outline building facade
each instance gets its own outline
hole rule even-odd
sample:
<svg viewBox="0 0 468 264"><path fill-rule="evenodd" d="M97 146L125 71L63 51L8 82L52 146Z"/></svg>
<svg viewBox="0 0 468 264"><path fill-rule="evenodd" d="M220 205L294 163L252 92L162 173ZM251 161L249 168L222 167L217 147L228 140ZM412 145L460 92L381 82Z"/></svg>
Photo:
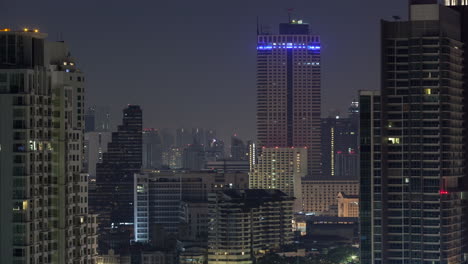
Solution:
<svg viewBox="0 0 468 264"><path fill-rule="evenodd" d="M303 209L304 213L311 213L317 215L323 215L336 216L337 212L337 198L338 193L343 192L350 195L359 195L359 181L356 179L335 176L333 179L329 177L327 178L323 177L318 179L302 179Z"/></svg>
<svg viewBox="0 0 468 264"><path fill-rule="evenodd" d="M239 263L248 264L255 263L255 259L268 252L280 249L284 245L291 243L293 238L292 227L292 214L293 198L277 190L258 190L254 189L238 190L231 189L210 194L209 201L210 204L209 211L211 221L209 225L208 254L208 264L228 263Z"/></svg>
<svg viewBox="0 0 468 264"><path fill-rule="evenodd" d="M47 35L35 30L14 31L3 28L0 32L0 119L3 124L0 128L0 234L0 250L2 257L2 263L94 263L96 254L96 216L88 213L87 176L82 168L84 120L84 75L76 65L75 59L71 57L66 44L62 42L51 42L46 40Z"/></svg>
<svg viewBox="0 0 468 264"><path fill-rule="evenodd" d="M142 112L139 106L135 105L128 105L123 111L123 124L118 126L118 130L112 133L112 140L108 145L107 152L104 153L102 162L97 164L96 173L96 188L91 201L92 211L99 214L100 245L99 249L105 252L109 249L113 248L119 254L119 247L126 248L126 245L114 246L106 237L106 233L122 228L126 234L130 234L127 229L133 225L133 188L134 174L140 171L142 164ZM121 241L126 240L128 244L131 238L120 239Z"/></svg>
<svg viewBox="0 0 468 264"><path fill-rule="evenodd" d="M340 192L337 196L338 212L338 217L349 217L358 218L359 216L359 195L348 195L344 192Z"/></svg>
<svg viewBox="0 0 468 264"><path fill-rule="evenodd" d="M143 129L142 142L143 140L143 146L142 151L143 155L142 160L142 168L147 169L160 169L163 164L163 145L162 140L159 133L159 130L151 128Z"/></svg>
<svg viewBox="0 0 468 264"><path fill-rule="evenodd" d="M463 263L462 252L462 200L460 183L465 174L463 139L464 135L463 48L460 14L453 9L424 1L414 1L410 8L410 21L382 22L382 84L380 96L373 92L360 92L361 117L361 263Z"/></svg>
<svg viewBox="0 0 468 264"><path fill-rule="evenodd" d="M208 221L207 214L203 212L203 207L208 200L208 194L215 191L230 188L248 188L248 174L244 173L221 173L210 171L197 172L183 171L148 171L144 173L136 174L134 185L134 193L135 205L134 212L136 221L135 224L135 241L140 242L151 242L151 237L159 237L168 236L189 239L194 237L202 240L202 233L207 233L206 226ZM188 232L183 234L182 230Z"/></svg>
<svg viewBox="0 0 468 264"><path fill-rule="evenodd" d="M308 147L308 174L314 176L320 175L321 167L321 144L320 140L321 102L320 41L320 37L309 33L309 25L293 20L289 23L280 24L279 34L258 34L257 41L257 129L258 146L267 148Z"/></svg>
<svg viewBox="0 0 468 264"><path fill-rule="evenodd" d="M254 189L277 189L292 197L296 198L294 205L294 211L298 212L303 210L303 206L302 202L303 198L301 184L301 179L307 175L307 148L264 148L256 164L251 169L249 180L249 188Z"/></svg>

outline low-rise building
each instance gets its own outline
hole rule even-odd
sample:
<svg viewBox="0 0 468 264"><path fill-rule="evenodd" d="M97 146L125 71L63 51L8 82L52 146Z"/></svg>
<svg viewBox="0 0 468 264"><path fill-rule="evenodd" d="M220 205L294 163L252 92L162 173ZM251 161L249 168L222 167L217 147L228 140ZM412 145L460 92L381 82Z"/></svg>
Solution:
<svg viewBox="0 0 468 264"><path fill-rule="evenodd" d="M280 249L280 247L293 242L292 221L293 214L292 210L294 198L289 196L278 190L249 189L241 190L237 190L229 189L210 194L209 203L209 210L211 222L209 224L208 253L208 264L234 263L249 264L254 263L256 258L268 252Z"/></svg>

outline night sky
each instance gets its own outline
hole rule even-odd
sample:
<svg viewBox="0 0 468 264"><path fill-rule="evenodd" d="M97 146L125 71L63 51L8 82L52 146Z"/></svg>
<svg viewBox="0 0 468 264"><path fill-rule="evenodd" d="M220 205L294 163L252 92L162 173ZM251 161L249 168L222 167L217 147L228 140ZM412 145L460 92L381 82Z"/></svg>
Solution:
<svg viewBox="0 0 468 264"><path fill-rule="evenodd" d="M326 0L322 1L304 0L238 0L234 1L204 0L197 1L157 0L150 1L96 0L65 1L60 0L16 0L12 1L0 1L0 27L23 28L38 28L43 32L49 33L49 40L56 40L61 36L71 47L72 55L78 59L78 65L87 75L87 105L109 105L112 111L113 125L120 123L122 108L129 104L140 104L144 112L145 127L165 128L188 127L208 127L217 129L220 136L224 138L236 131L242 139L255 138L255 109L256 17L259 16L261 23L275 30L280 22L287 22L287 8L295 8L293 18L299 18L310 24L314 33L322 36L322 115L326 116L330 110L335 109L344 112L359 90L379 89L379 19L390 19L394 14L407 18L407 0Z"/></svg>

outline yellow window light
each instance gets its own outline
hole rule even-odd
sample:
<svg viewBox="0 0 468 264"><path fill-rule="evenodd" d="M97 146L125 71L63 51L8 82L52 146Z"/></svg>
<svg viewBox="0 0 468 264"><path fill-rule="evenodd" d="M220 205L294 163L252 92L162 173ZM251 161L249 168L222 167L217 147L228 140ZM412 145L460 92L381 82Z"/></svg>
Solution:
<svg viewBox="0 0 468 264"><path fill-rule="evenodd" d="M424 89L424 94L429 95L433 94L432 93L432 89L428 88Z"/></svg>
<svg viewBox="0 0 468 264"><path fill-rule="evenodd" d="M28 28L25 28L23 29L25 33L26 32L28 31Z"/></svg>

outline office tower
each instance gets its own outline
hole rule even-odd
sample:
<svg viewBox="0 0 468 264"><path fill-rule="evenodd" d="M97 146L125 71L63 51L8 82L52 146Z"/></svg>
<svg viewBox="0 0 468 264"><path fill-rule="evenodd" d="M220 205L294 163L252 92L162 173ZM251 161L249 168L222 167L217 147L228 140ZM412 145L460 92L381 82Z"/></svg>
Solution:
<svg viewBox="0 0 468 264"><path fill-rule="evenodd" d="M251 169L249 180L249 188L254 189L277 189L292 197L296 198L293 209L296 212L302 211L302 199L301 178L307 175L307 148L264 148L257 162Z"/></svg>
<svg viewBox="0 0 468 264"><path fill-rule="evenodd" d="M281 147L308 147L308 176L318 176L321 172L320 128L321 114L320 36L309 34L309 25L293 20L289 23L280 24L279 34L259 34L257 50L257 130L258 146L270 148Z"/></svg>
<svg viewBox="0 0 468 264"><path fill-rule="evenodd" d="M84 108L84 75L76 65L76 59L71 57L67 45L63 42L51 42L46 40L47 35L36 30L13 31L9 29L1 29L0 34L0 120L2 124L0 128L0 250L2 263L92 263L96 255L96 236L95 215L88 214L87 191L87 175L83 173L81 161L83 152Z"/></svg>
<svg viewBox="0 0 468 264"><path fill-rule="evenodd" d="M335 154L334 171L336 175L339 175L344 177L355 178L355 179L359 178L359 154L355 151L351 150L347 152L345 152L339 151Z"/></svg>
<svg viewBox="0 0 468 264"><path fill-rule="evenodd" d="M207 141L206 138L207 140L205 133L205 129L201 128L192 128L192 142L195 142L200 144L204 146L208 145L211 141Z"/></svg>
<svg viewBox="0 0 468 264"><path fill-rule="evenodd" d="M248 160L248 148L240 138L239 139L235 133L231 138L231 160L238 161Z"/></svg>
<svg viewBox="0 0 468 264"><path fill-rule="evenodd" d="M101 234L121 228L125 230L126 226L132 226L133 222L133 188L134 174L140 171L142 164L142 111L138 105L128 105L123 111L123 120L122 125L119 125L117 131L112 133L112 140L108 145L108 150L103 155L103 162L97 164L96 179L96 193L92 196L96 198L92 203L93 212L99 213L99 227ZM106 236L100 236L99 250L105 252L109 249L109 241L104 241ZM119 247L126 248L126 245L116 245L115 251L119 253Z"/></svg>
<svg viewBox="0 0 468 264"><path fill-rule="evenodd" d="M209 142L213 142L213 140L217 139L217 137L216 130L212 129L205 129L205 141L203 141L207 143L204 143L208 145Z"/></svg>
<svg viewBox="0 0 468 264"><path fill-rule="evenodd" d="M255 263L257 258L266 253L278 250L283 246L292 242L293 235L291 222L293 214L292 212L293 198L285 194L278 190L257 190L253 189L237 190L232 189L211 193L209 197L209 212L211 221L208 237L208 264L233 263L239 263L248 264Z"/></svg>
<svg viewBox="0 0 468 264"><path fill-rule="evenodd" d="M169 150L163 153L163 166L165 166L171 169L179 169L183 168L183 149L175 147L170 147Z"/></svg>
<svg viewBox="0 0 468 264"><path fill-rule="evenodd" d="M111 142L112 134L111 132L104 132L92 131L84 133L84 157L83 164L85 171L89 174L90 178L95 179L96 177L96 164L103 162L103 153L107 152L108 143Z"/></svg>
<svg viewBox="0 0 468 264"><path fill-rule="evenodd" d="M92 108L94 108L95 120L95 130L97 131L106 132L111 131L110 111L109 106L96 106Z"/></svg>
<svg viewBox="0 0 468 264"><path fill-rule="evenodd" d="M225 146L224 141L216 139L212 139L211 142L210 141L208 145L205 145L206 161L212 161L223 160L225 156Z"/></svg>
<svg viewBox="0 0 468 264"><path fill-rule="evenodd" d="M95 108L91 107L89 107L85 112L84 121L85 119L85 128L84 132L86 133L88 132L95 131Z"/></svg>
<svg viewBox="0 0 468 264"><path fill-rule="evenodd" d="M163 161L163 147L161 138L158 130L149 128L143 130L142 141L143 139L143 150L142 148L143 156L143 168L148 169L157 169L162 167Z"/></svg>
<svg viewBox="0 0 468 264"><path fill-rule="evenodd" d="M197 143L195 143L190 145L183 150L182 159L182 167L189 170L198 171L204 169L205 165L206 159L205 151L203 146Z"/></svg>
<svg viewBox="0 0 468 264"><path fill-rule="evenodd" d="M175 145L175 146L179 148L183 148L193 143L193 137L191 132L184 128L178 128L177 130L176 128Z"/></svg>
<svg viewBox="0 0 468 264"><path fill-rule="evenodd" d="M338 115L332 117L322 118L321 136L322 162L322 171L324 176L346 176L351 173L355 175L348 175L351 176L358 177L358 157L357 153L358 149L358 120L353 113L348 117L343 118ZM346 162L355 162L354 166Z"/></svg>
<svg viewBox="0 0 468 264"><path fill-rule="evenodd" d="M361 238L361 263L462 263L462 222L461 205L462 201L460 181L465 174L463 137L465 133L463 110L464 93L463 72L463 47L460 15L457 11L447 7L415 1L410 7L410 21L382 22L382 79L381 96L373 92L361 92L360 99L361 123Z"/></svg>
<svg viewBox="0 0 468 264"><path fill-rule="evenodd" d="M134 186L135 212L135 241L140 242L150 242L151 237L157 237L162 240L164 236L169 237L183 238L188 235L183 233L181 229L184 226L189 226L188 230L198 230L207 233L208 216L203 214L198 217L205 217L199 221L190 217L196 211L203 211L203 203L208 202L208 194L217 190L228 188L248 188L248 174L244 173L219 173L210 171L202 172L176 171L146 171L136 175ZM197 236L193 233L188 236Z"/></svg>
<svg viewBox="0 0 468 264"><path fill-rule="evenodd" d="M343 192L339 192L337 196L337 203L338 217L355 217L355 218L359 217L359 195L349 195Z"/></svg>
<svg viewBox="0 0 468 264"><path fill-rule="evenodd" d="M319 178L307 179L303 179L302 182L303 206L304 206L303 211L307 213L311 213L317 215L321 215L336 216L337 202L337 193L342 192L348 195L359 195L359 182L357 178L353 178L338 176L334 176L333 178L325 175Z"/></svg>

